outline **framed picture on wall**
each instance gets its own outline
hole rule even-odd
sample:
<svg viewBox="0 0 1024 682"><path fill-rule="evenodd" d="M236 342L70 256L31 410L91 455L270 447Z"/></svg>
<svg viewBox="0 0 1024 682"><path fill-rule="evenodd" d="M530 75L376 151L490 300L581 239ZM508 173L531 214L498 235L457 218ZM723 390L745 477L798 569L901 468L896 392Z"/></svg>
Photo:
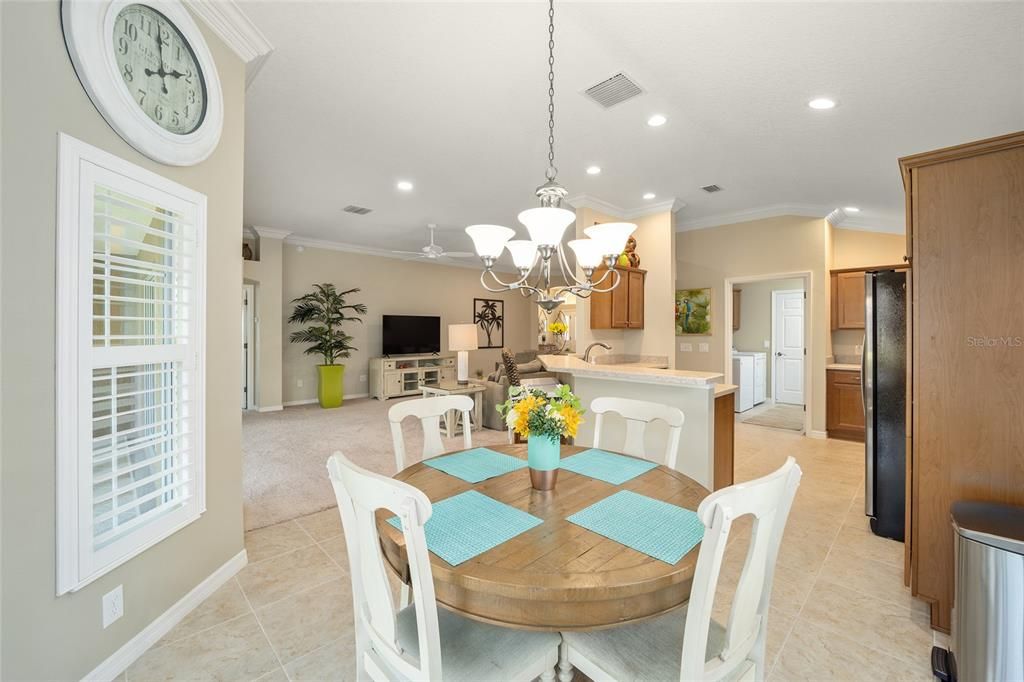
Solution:
<svg viewBox="0 0 1024 682"><path fill-rule="evenodd" d="M504 300L474 298L473 320L477 327L478 337L478 345L479 349L498 348L504 347Z"/></svg>
<svg viewBox="0 0 1024 682"><path fill-rule="evenodd" d="M711 335L711 296L712 290L707 288L677 290L675 294L675 335Z"/></svg>

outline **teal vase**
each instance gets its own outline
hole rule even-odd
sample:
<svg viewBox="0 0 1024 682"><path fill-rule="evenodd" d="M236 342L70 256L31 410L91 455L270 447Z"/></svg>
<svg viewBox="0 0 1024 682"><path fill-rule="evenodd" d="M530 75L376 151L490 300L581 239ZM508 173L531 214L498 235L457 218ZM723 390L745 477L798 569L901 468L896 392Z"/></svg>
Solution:
<svg viewBox="0 0 1024 682"><path fill-rule="evenodd" d="M560 439L544 436L529 436L528 441L528 464L530 471L531 484L534 489L541 490L550 490L554 488L558 474L560 458Z"/></svg>

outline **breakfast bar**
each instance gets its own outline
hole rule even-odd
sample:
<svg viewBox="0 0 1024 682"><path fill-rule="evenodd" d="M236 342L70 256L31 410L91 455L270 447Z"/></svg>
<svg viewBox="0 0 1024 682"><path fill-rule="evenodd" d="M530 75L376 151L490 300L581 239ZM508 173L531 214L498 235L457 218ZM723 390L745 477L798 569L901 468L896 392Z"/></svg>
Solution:
<svg viewBox="0 0 1024 682"><path fill-rule="evenodd" d="M541 355L540 359L546 370L558 374L560 382L570 385L585 407L595 398L602 396L620 397L661 403L679 408L685 415L677 469L709 490L718 489L733 483L733 405L735 386L721 383L724 375L717 373L655 368L645 363L594 364L573 356ZM609 448L620 447L625 437L624 421L608 418L604 426ZM655 452L663 449L668 429L656 422L647 431L648 446ZM593 421L585 416L576 442L589 443L593 440Z"/></svg>

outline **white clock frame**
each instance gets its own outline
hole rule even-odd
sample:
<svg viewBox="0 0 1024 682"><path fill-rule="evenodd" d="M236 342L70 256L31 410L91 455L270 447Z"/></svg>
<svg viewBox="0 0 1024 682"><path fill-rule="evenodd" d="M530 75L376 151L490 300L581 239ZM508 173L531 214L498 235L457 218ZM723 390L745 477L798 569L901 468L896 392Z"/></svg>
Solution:
<svg viewBox="0 0 1024 682"><path fill-rule="evenodd" d="M67 49L82 84L96 107L110 125L123 139L140 152L161 163L178 166L194 165L208 158L219 142L223 125L223 99L218 72L208 46L198 26L184 6L178 0L112 0L92 1L62 0L62 22ZM206 88L206 113L198 129L186 134L176 134L162 128L148 117L128 91L118 70L112 37L116 20L121 10L132 4L141 4L157 10L171 21L191 47L203 76Z"/></svg>

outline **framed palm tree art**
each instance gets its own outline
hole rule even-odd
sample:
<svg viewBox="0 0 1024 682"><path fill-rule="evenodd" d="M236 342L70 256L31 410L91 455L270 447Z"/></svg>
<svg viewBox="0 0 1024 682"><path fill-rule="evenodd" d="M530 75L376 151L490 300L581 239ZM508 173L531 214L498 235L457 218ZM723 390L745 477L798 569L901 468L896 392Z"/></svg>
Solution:
<svg viewBox="0 0 1024 682"><path fill-rule="evenodd" d="M478 345L479 349L494 348L502 348L504 344L504 300L474 298L473 320L478 332Z"/></svg>

